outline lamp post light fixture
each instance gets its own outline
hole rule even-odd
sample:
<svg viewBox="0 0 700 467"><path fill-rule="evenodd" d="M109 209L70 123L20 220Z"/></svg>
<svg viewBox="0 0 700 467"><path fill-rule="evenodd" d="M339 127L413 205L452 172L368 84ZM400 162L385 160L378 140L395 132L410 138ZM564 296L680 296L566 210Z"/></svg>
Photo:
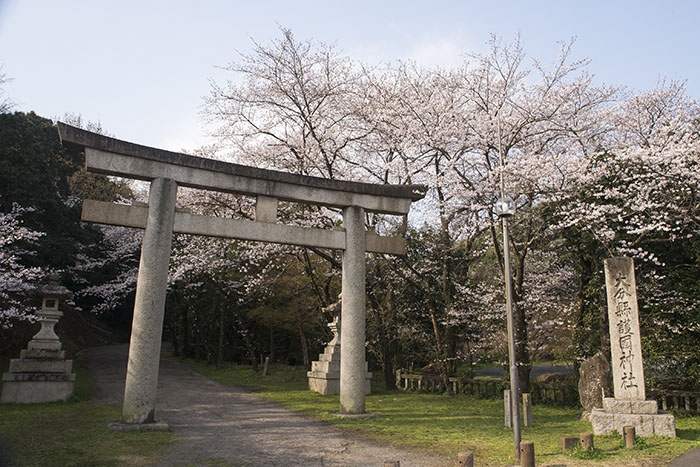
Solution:
<svg viewBox="0 0 700 467"><path fill-rule="evenodd" d="M494 210L500 219L511 217L515 214L515 202L510 197L506 195L498 200L495 204Z"/></svg>

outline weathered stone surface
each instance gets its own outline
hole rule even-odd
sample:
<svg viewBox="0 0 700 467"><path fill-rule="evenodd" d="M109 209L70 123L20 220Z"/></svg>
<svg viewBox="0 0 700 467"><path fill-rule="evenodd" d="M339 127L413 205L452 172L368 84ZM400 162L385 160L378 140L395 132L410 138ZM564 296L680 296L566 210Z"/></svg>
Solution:
<svg viewBox="0 0 700 467"><path fill-rule="evenodd" d="M625 257L609 258L604 261L608 309L611 350L611 365L613 372L613 385L615 398L625 400L646 400L644 375L636 291L636 286L633 259Z"/></svg>
<svg viewBox="0 0 700 467"><path fill-rule="evenodd" d="M658 403L654 400L648 400L644 401L634 400L624 400L612 398L604 398L603 405L604 410L609 413L630 414L658 414Z"/></svg>
<svg viewBox="0 0 700 467"><path fill-rule="evenodd" d="M11 359L9 369L9 373L67 373L71 373L72 369L72 360L49 359L47 358L42 359L30 358Z"/></svg>
<svg viewBox="0 0 700 467"><path fill-rule="evenodd" d="M341 356L340 347L340 322L341 300L323 309L334 314L334 319L328 325L333 333L333 338L326 346L323 353L319 355L319 360L312 362L311 371L307 372L309 384L309 389L323 395L335 395L340 393L340 360ZM365 362L366 382L365 395L370 394L371 382L371 373L367 371L367 362Z"/></svg>
<svg viewBox="0 0 700 467"><path fill-rule="evenodd" d="M579 438L575 436L560 436L559 441L559 445L560 449L565 450L570 450L578 446L579 442Z"/></svg>
<svg viewBox="0 0 700 467"><path fill-rule="evenodd" d="M361 414L365 412L366 361L365 356L365 256L365 232L364 221L365 213L363 208L352 206L343 209L343 223L346 233L346 246L342 258L342 294L341 317L342 327L340 335L342 352L340 382L340 413L349 414Z"/></svg>
<svg viewBox="0 0 700 467"><path fill-rule="evenodd" d="M613 429L621 433L624 427L633 426L638 436L648 436L657 435L675 437L675 422L673 416L667 413L659 413L656 401L646 399L640 332L638 314L634 265L631 258L607 258L605 262L605 272L611 349L614 398L603 398L603 409L592 409L591 420L595 435L610 433Z"/></svg>
<svg viewBox="0 0 700 467"><path fill-rule="evenodd" d="M20 351L20 359L30 358L43 359L49 358L56 359L66 359L65 351L61 350L41 349L26 349Z"/></svg>
<svg viewBox="0 0 700 467"><path fill-rule="evenodd" d="M3 388L5 383L16 382L58 382L75 381L75 374L36 373L4 373L2 378L3 382Z"/></svg>
<svg viewBox="0 0 700 467"><path fill-rule="evenodd" d="M674 416L664 411L659 411L659 414L656 415L654 419L654 433L662 436L676 437L675 421Z"/></svg>
<svg viewBox="0 0 700 467"><path fill-rule="evenodd" d="M255 221L260 222L275 223L277 218L278 200L279 199L265 196L259 195L256 197L255 216Z"/></svg>
<svg viewBox="0 0 700 467"><path fill-rule="evenodd" d="M320 373L309 371L307 375L309 382L309 389L323 395L336 395L340 393L340 373ZM367 372L365 387L365 395L369 395L371 392L371 380L372 374L371 372Z"/></svg>
<svg viewBox="0 0 700 467"><path fill-rule="evenodd" d="M0 397L0 403L39 403L63 400L68 400L74 394L75 374L25 373L4 373L3 378L2 394Z"/></svg>
<svg viewBox="0 0 700 467"><path fill-rule="evenodd" d="M341 231L270 223L266 222L216 217L179 212L176 209L172 232L194 235L199 235L305 246L312 246L333 249L345 249L345 233ZM148 213L148 206L122 205L92 200L83 200L81 221L88 222L145 229ZM405 239L398 237L389 237L379 236L372 232L366 232L366 252L405 255Z"/></svg>
<svg viewBox="0 0 700 467"><path fill-rule="evenodd" d="M512 408L511 393L509 389L505 389L503 393L504 405L504 425L509 428L513 427L512 426Z"/></svg>
<svg viewBox="0 0 700 467"><path fill-rule="evenodd" d="M578 388L579 392L580 402L585 411L589 412L594 408L603 408L603 391L607 394L611 394L612 380L612 375L610 365L602 352L598 352L597 354L583 361L580 367Z"/></svg>
<svg viewBox="0 0 700 467"><path fill-rule="evenodd" d="M339 361L314 361L312 363L311 372L326 373L332 373L336 372L339 373L340 369L340 365Z"/></svg>
<svg viewBox="0 0 700 467"><path fill-rule="evenodd" d="M125 386L122 423L144 424L153 422L156 398L165 301L172 236L172 229L178 185L171 179L159 178L152 181L150 185L148 219L144 233L138 274L126 381Z"/></svg>
<svg viewBox="0 0 700 467"><path fill-rule="evenodd" d="M8 373L3 374L2 394L0 396L0 403L39 403L69 399L74 394L75 376L72 372L72 360L65 360L65 351L61 350L61 342L55 332L54 327L63 314L59 309L59 300L71 297L70 291L61 285L58 275L51 275L47 284L40 286L36 291L43 296L41 309L36 312L40 319L41 328L33 337L26 350L21 350L20 359L11 359Z"/></svg>
<svg viewBox="0 0 700 467"><path fill-rule="evenodd" d="M595 435L609 434L612 430L616 430L622 434L624 426L634 426L636 431L637 436L646 437L656 435L672 437L676 436L674 419L672 415L667 413L649 414L630 414L608 413L600 409L594 409L591 414L591 421Z"/></svg>
<svg viewBox="0 0 700 467"><path fill-rule="evenodd" d="M172 178L183 186L252 195L263 195L291 201L330 205L338 207L357 206L372 211L399 214L407 214L410 203L425 196L426 187L421 185L385 185L354 182L307 176L235 164L147 147L107 137L69 126L59 122L58 127L63 143L84 149L88 170L109 175L122 176L144 180L160 178Z"/></svg>

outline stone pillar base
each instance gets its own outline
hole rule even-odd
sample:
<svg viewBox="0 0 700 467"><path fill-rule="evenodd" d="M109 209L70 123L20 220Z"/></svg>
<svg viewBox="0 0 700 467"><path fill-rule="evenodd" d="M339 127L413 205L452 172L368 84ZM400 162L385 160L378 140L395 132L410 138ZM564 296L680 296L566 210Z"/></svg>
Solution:
<svg viewBox="0 0 700 467"><path fill-rule="evenodd" d="M324 373L312 371L307 372L309 384L309 389L323 395L338 395L340 392L340 373ZM371 392L371 382L372 372L367 373L365 393L368 396Z"/></svg>
<svg viewBox="0 0 700 467"><path fill-rule="evenodd" d="M608 413L635 414L658 414L658 403L654 400L630 400L610 398L603 398L603 410Z"/></svg>
<svg viewBox="0 0 700 467"><path fill-rule="evenodd" d="M341 359L340 347L337 337L325 347L324 352L318 356L320 360L312 362L311 371L307 372L309 384L309 389L323 395L338 395L340 392L340 357ZM369 396L371 389L371 381L372 373L367 371L365 394ZM365 370L367 364L365 361Z"/></svg>
<svg viewBox="0 0 700 467"><path fill-rule="evenodd" d="M4 373L3 378L2 394L0 397L0 403L10 403L19 404L53 402L51 401L67 400L74 395L75 373L66 374L46 373Z"/></svg>
<svg viewBox="0 0 700 467"><path fill-rule="evenodd" d="M673 415L662 411L656 414L622 413L609 413L602 409L593 409L590 417L593 429L595 435L599 435L610 434L614 429L622 435L624 426L634 426L637 436L646 437L656 435L676 438L675 421Z"/></svg>
<svg viewBox="0 0 700 467"><path fill-rule="evenodd" d="M72 372L72 360L65 360L65 352L60 349L60 342L47 348L37 346L37 341L33 340L27 350L22 350L20 358L11 360L8 372L2 375L3 384L0 403L42 403L63 400L67 400L73 396L76 375Z"/></svg>

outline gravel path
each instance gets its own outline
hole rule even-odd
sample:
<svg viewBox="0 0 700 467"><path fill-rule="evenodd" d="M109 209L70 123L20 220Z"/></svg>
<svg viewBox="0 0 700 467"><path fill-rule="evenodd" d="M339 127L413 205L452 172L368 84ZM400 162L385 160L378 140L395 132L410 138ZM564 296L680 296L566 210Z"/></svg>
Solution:
<svg viewBox="0 0 700 467"><path fill-rule="evenodd" d="M399 460L401 466L443 466L453 464L444 459L381 445L345 432L324 422L316 421L296 414L238 388L224 386L195 372L187 366L173 359L161 358L156 419L169 423L178 442L171 448L163 465L189 466L197 465L294 466L382 466L385 460ZM126 370L127 345L113 345L93 349L87 354L86 364L95 380L98 391L92 402L98 404L121 404Z"/></svg>

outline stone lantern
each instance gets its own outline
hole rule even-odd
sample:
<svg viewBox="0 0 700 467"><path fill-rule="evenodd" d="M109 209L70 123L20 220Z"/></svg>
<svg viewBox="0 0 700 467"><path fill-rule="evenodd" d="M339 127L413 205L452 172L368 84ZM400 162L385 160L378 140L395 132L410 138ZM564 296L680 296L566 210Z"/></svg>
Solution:
<svg viewBox="0 0 700 467"><path fill-rule="evenodd" d="M307 372L308 381L310 390L317 392L322 395L334 395L340 393L340 361L341 357L340 344L341 320L340 322L342 301L339 295L339 300L335 303L323 308L323 311L331 314L335 319L327 325L333 333L333 338L326 346L323 353L319 355L319 361L312 361L311 371ZM371 381L372 373L367 370L367 362L365 362L365 394L370 394L371 390Z"/></svg>
<svg viewBox="0 0 700 467"><path fill-rule="evenodd" d="M61 343L54 329L56 324L63 315L58 306L61 299L69 299L73 296L70 291L61 285L58 275L51 275L47 284L38 287L35 293L42 297L42 308L36 313L40 318L41 328L29 344L28 348L32 350L61 351Z"/></svg>
<svg viewBox="0 0 700 467"><path fill-rule="evenodd" d="M66 360L59 337L55 333L54 327L63 314L59 309L59 302L72 297L72 293L61 285L58 275L51 275L47 283L37 288L34 293L42 297L42 307L36 314L40 319L41 328L28 344L27 350L22 350L19 359L11 359L9 371L3 375L3 383L0 403L35 403L69 399L74 394L75 375L72 371L72 360Z"/></svg>

